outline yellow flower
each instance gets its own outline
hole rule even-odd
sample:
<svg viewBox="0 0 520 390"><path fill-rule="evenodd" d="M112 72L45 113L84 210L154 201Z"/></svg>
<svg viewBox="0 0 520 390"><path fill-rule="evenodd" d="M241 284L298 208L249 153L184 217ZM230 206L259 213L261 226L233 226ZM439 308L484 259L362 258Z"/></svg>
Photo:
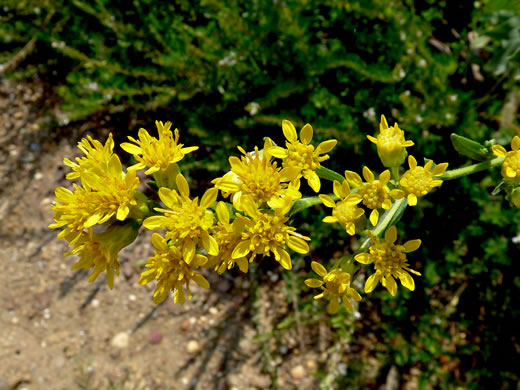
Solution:
<svg viewBox="0 0 520 390"><path fill-rule="evenodd" d="M136 144L128 143L122 143L121 148L134 156L138 163L129 168L129 170L140 170L148 167L144 174L150 175L159 171L166 171L170 165L178 162L183 159L186 154L198 149L198 147L182 147L185 145L179 143L179 131L175 128L175 139L170 129L171 121L164 124L160 121L156 121L159 138L152 137L144 128L140 129L138 134L139 140L134 139L132 136L127 138Z"/></svg>
<svg viewBox="0 0 520 390"><path fill-rule="evenodd" d="M359 175L352 171L345 171L345 177L352 185L359 188L357 193L362 199L363 204L372 211L369 218L373 226L376 226L379 219L379 207L387 210L392 207L392 198L396 199L399 193L394 190L391 191L387 185L390 179L390 171L386 170L379 175L379 179L375 181L375 176L369 168L365 166L362 172L366 182L364 183Z"/></svg>
<svg viewBox="0 0 520 390"><path fill-rule="evenodd" d="M184 250L180 249L176 246L167 244L169 243L159 234L155 232L152 236L152 244L156 249L153 256L149 257L145 266L148 269L142 273L138 282L139 284L144 285L154 280L159 280L153 295L153 302L158 304L164 301L171 290L174 294L174 303L184 304L185 300L185 295L184 288L186 288L188 299L192 298L189 284L191 280L195 281L201 288L209 289L210 285L203 275L193 271L207 262L207 257L196 253L188 263L183 255Z"/></svg>
<svg viewBox="0 0 520 390"><path fill-rule="evenodd" d="M503 146L499 145L493 145L492 150L494 154L500 157L506 157L502 165L502 175L506 181L513 181L517 182L520 181L520 136L514 136L511 143L511 147L512 151L507 152Z"/></svg>
<svg viewBox="0 0 520 390"><path fill-rule="evenodd" d="M204 266L209 267L215 267L215 271L220 274L227 270L232 268L236 263L242 272L247 273L249 263L246 257L232 258L232 254L235 248L241 241L242 233L244 229L244 221L238 217L230 224L230 215L227 205L223 202L219 202L216 207L216 211L218 222L213 235L218 244L219 252L217 256L208 256L208 263Z"/></svg>
<svg viewBox="0 0 520 390"><path fill-rule="evenodd" d="M331 314L335 314L339 308L339 300L341 299L346 309L350 312L354 311L353 307L348 297L349 296L353 298L357 301L361 301L361 297L357 291L350 287L350 282L351 278L350 274L340 269L333 270L329 272L320 264L314 261L311 264L312 269L320 276L324 279L308 279L304 281L306 285L312 288L320 288L324 291L314 297L314 299L320 299L327 296L330 301L327 307L328 312Z"/></svg>
<svg viewBox="0 0 520 390"><path fill-rule="evenodd" d="M356 221L364 214L364 210L356 206L356 205L362 201L362 197L356 193L350 193L350 188L346 180L340 185L339 181L334 180L333 185L334 194L340 199L336 204L331 197L321 194L319 196L325 206L333 208L332 212L332 216L328 216L323 219L323 222L330 223L334 223L339 222L349 235L354 235L356 230L355 225Z"/></svg>
<svg viewBox="0 0 520 390"><path fill-rule="evenodd" d="M417 205L417 198L425 195L434 188L439 186L442 184L442 180L434 179L434 177L442 176L448 167L448 163L443 163L436 165L432 171L433 161L429 160L424 167L417 166L417 161L411 154L408 158L409 167L410 169L404 173L400 181L401 186L405 192L396 192L399 197L407 196L408 205L413 206Z"/></svg>
<svg viewBox="0 0 520 390"><path fill-rule="evenodd" d="M396 167L401 165L404 161L407 155L406 148L415 145L411 140L405 140L404 133L398 126L396 122L393 127L389 127L385 117L381 115L380 132L377 137L367 136L369 140L377 145L378 154L382 162L385 167Z"/></svg>
<svg viewBox="0 0 520 390"><path fill-rule="evenodd" d="M78 144L78 148L85 154L85 157L80 157L76 158L77 163L72 162L69 158L63 159L65 164L74 170L66 175L66 179L74 179L78 178L82 179L85 173L89 173L100 174L106 170L113 153L114 143L112 135L110 133L105 145L89 136L87 138L83 138Z"/></svg>
<svg viewBox="0 0 520 390"><path fill-rule="evenodd" d="M301 194L298 190L298 185L288 183L296 178L299 172L296 168L292 167L279 168L275 162L271 162L272 157L269 150L272 146L270 139L266 139L262 155L256 146L254 153L247 153L243 148L238 147L243 155L240 159L233 156L228 159L232 170L222 177L213 180L215 187L226 193L231 193L234 207L239 210L242 210L241 201L243 196L250 197L260 206L265 203L274 208L282 208L292 200L301 198Z"/></svg>
<svg viewBox="0 0 520 390"><path fill-rule="evenodd" d="M288 247L300 254L305 254L309 252L309 245L304 241L310 241L310 238L297 233L295 228L286 225L288 219L279 209L272 213L263 213L259 211L254 203L249 199L243 202L244 210L251 219L239 215L238 218L242 218L245 223L245 230L242 234L242 240L235 248L232 253L232 259L238 259L250 255L250 262L252 262L257 254L261 254L267 256L273 253L276 260L286 269L290 270L292 266L290 255L284 248Z"/></svg>
<svg viewBox="0 0 520 390"><path fill-rule="evenodd" d="M119 157L114 154L110 159L105 171L98 173L87 172L83 175L83 184L96 191L97 210L111 216L115 214L117 219L121 221L125 220L130 211L130 207L137 204L135 192L140 183L135 171L124 172Z"/></svg>
<svg viewBox="0 0 520 390"><path fill-rule="evenodd" d="M374 263L376 272L369 277L365 284L365 293L371 293L380 281L394 297L397 291L397 284L394 278L399 278L403 286L412 291L415 289L415 284L413 279L408 272L420 275L420 273L409 268L405 254L417 250L421 244L421 240L412 240L408 241L403 245L394 245L397 238L396 226L391 226L385 233L385 240L381 241L372 237L373 244L369 249L369 253L361 253L355 256L355 260L363 264L369 264Z"/></svg>
<svg viewBox="0 0 520 390"><path fill-rule="evenodd" d="M95 281L100 274L106 271L108 288L112 289L114 284L114 272L119 276L119 263L117 259L119 251L133 242L137 236L139 228L139 224L126 222L125 224L114 224L109 226L104 232L98 233L94 233L92 229L88 229L88 232L82 232L79 238L75 239L74 248L69 252L63 254L67 256L79 254L80 260L71 267L71 270L80 269L94 269L88 279L91 282ZM73 235L69 235L64 237L72 244Z"/></svg>
<svg viewBox="0 0 520 390"><path fill-rule="evenodd" d="M190 264L195 255L197 245L201 246L210 255L216 256L219 250L217 241L210 235L209 230L214 226L214 216L212 211L208 209L216 200L219 191L215 188L207 190L201 199L199 204L198 198L189 199L190 192L188 184L186 180L182 174L178 174L176 180L178 191L165 188L159 188L159 197L168 209L164 209L156 208L155 210L165 214L161 216L153 216L146 219L142 225L151 230L167 229L165 237L175 243L182 249L182 254L185 262Z"/></svg>
<svg viewBox="0 0 520 390"><path fill-rule="evenodd" d="M309 185L315 192L319 192L321 185L320 179L314 170L320 168L320 163L330 158L326 153L330 152L337 144L337 140L330 140L320 143L316 149L310 143L313 137L313 130L310 124L306 124L300 132L300 140L299 142L295 126L289 121L285 119L282 123L282 130L287 140L286 143L287 149L276 146L271 147L269 150L272 155L283 160L283 166L297 168L298 170L298 179L302 176L306 179Z"/></svg>

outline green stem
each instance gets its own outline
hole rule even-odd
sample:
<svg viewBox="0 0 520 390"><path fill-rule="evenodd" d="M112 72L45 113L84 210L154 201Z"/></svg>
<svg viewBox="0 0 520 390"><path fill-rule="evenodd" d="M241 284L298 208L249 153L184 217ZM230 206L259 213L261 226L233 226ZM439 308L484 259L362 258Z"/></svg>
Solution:
<svg viewBox="0 0 520 390"><path fill-rule="evenodd" d="M399 183L399 167L397 166L395 166L390 168L392 177L396 182L397 183Z"/></svg>
<svg viewBox="0 0 520 390"><path fill-rule="evenodd" d="M315 197L309 197L300 199L293 201L293 205L292 205L291 209L287 215L288 216L290 217L304 210L305 209L322 203L321 199L317 196L313 196ZM333 200L337 200L339 198L334 194L329 194L329 195Z"/></svg>
<svg viewBox="0 0 520 390"><path fill-rule="evenodd" d="M336 180L340 182L341 184L345 179L345 177L338 173L334 171L324 167L321 167L316 170L317 175L321 178L332 181Z"/></svg>
<svg viewBox="0 0 520 390"><path fill-rule="evenodd" d="M445 181L459 178L474 173L489 169L496 166L501 165L504 160L504 157L497 157L493 159L488 161L487 161L460 168L447 171L439 178Z"/></svg>

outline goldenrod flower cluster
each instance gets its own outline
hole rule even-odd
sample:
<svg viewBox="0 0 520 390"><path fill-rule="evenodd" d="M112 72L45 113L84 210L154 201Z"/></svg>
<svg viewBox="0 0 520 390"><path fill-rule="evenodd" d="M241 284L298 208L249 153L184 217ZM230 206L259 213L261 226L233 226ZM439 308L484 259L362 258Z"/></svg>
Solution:
<svg viewBox="0 0 520 390"><path fill-rule="evenodd" d="M292 270L292 253L308 255L310 238L291 226L291 215L301 209L301 204L315 204L319 201L332 212L322 220L326 223L339 224L349 236L367 235L358 252L343 258L328 270L321 264L313 260L310 267L320 278L311 278L304 281L308 287L321 289L314 299L326 298L329 302L326 310L332 314L338 312L341 301L348 312L355 311L351 300L360 301L362 296L350 286L359 272L357 263L374 266L374 271L365 281L364 292L371 293L380 282L394 297L397 293L397 279L406 289L415 290L415 282L410 274L421 275L408 264L407 254L418 249L422 241L417 239L398 244L395 214L407 206L416 206L420 198L443 184L442 179L461 173L446 172L448 163L436 164L429 158L422 167L406 149L414 145L396 124L390 127L382 115L379 135L367 138L377 146L377 152L385 169L378 173L365 166L360 170L344 170L344 176L324 169L320 164L326 160L338 141L328 140L314 146L312 142L314 131L310 124L305 124L298 134L293 124L285 119L282 123L285 149L266 137L262 148L256 146L249 152L238 145L239 155L229 157L230 171L215 179L200 198L192 196L187 178L182 173L179 164L186 155L197 150L197 146L186 147L180 143L179 129L171 130L171 123L156 122L158 137L151 136L146 129L139 129L138 139L131 137L119 146L136 160L136 164L124 169L120 159L113 151L115 144L110 134L105 145L89 136L79 142L78 148L84 155L73 160L65 159L65 165L72 169L65 177L76 182L56 189L56 198L52 208L55 222L49 226L54 229L62 228L58 238L65 238L71 248L65 256L77 255L79 259L71 268L91 270L89 282L105 272L109 288L113 288L115 275L119 273L119 252L134 241L141 227L154 231L151 239L154 249L139 280L140 284L156 283L152 301L162 303L172 293L174 302L182 304L192 297L190 286L192 281L204 289L210 288L204 269L214 269L219 275L237 266L241 272L248 273L251 262L271 256L283 269ZM511 145L512 151L508 152L501 146L495 144L492 148L502 166L502 174L508 186L509 199L520 208L520 137L514 136ZM140 190L139 169L154 182L160 206ZM301 181L314 192L320 193L323 177L332 180L333 194L319 194L315 197L302 199ZM400 169L407 157L408 167Z"/></svg>

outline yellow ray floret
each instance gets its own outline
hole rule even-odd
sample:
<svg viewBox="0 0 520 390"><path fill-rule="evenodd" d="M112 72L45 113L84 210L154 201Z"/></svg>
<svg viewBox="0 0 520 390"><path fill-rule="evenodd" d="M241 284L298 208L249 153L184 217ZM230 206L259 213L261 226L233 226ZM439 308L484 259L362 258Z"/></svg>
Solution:
<svg viewBox="0 0 520 390"><path fill-rule="evenodd" d="M320 163L330 158L326 153L330 152L337 144L337 140L330 140L320 143L316 148L310 143L313 137L313 130L310 124L306 124L300 132L300 141L294 126L289 120L282 121L282 129L286 139L286 145L287 149L277 146L273 146L270 151L273 156L282 159L284 167L293 167L298 169L298 178L304 177L307 181L309 185L315 192L319 192L321 185L320 179L314 170L320 168Z"/></svg>
<svg viewBox="0 0 520 390"><path fill-rule="evenodd" d="M314 297L314 299L319 299L326 297L330 300L327 309L330 314L335 314L339 308L339 301L341 299L345 307L349 312L353 312L354 309L348 297L352 297L357 301L361 301L361 297L357 291L350 287L350 282L351 278L350 274L340 269L333 270L329 272L318 262L313 261L311 264L312 269L323 279L309 279L305 280L305 284L312 288L319 288L324 291Z"/></svg>
<svg viewBox="0 0 520 390"><path fill-rule="evenodd" d="M396 296L397 288L395 278L399 278L403 286L412 291L415 289L415 284L413 279L408 272L420 275L420 273L409 268L406 256L406 253L417 250L421 244L421 240L412 240L408 241L403 245L394 245L397 238L397 231L394 225L385 232L385 237L384 241L372 237L373 244L369 249L369 253L361 253L355 256L355 260L363 264L369 264L374 263L376 272L369 277L365 284L365 292L369 293L373 291L379 282L390 292L392 296Z"/></svg>
<svg viewBox="0 0 520 390"><path fill-rule="evenodd" d="M111 290L114 284L114 274L119 275L119 263L117 259L119 251L133 242L137 236L140 225L133 223L126 223L124 224L114 224L109 226L104 232L96 233L89 229L88 232L82 232L72 245L75 245L70 252L64 253L64 256L75 255L79 255L79 261L72 266L70 270L80 269L93 270L88 279L89 283L95 281L102 272L106 272L107 284ZM69 235L64 237L69 241L74 237Z"/></svg>
<svg viewBox="0 0 520 390"><path fill-rule="evenodd" d="M333 199L327 195L321 194L319 196L325 206L332 208L332 216L328 216L323 219L323 222L330 223L339 223L346 231L349 235L354 235L356 231L355 222L364 214L364 210L356 206L362 201L362 196L356 193L351 193L350 188L346 179L341 185L338 181L334 180L333 185L334 194L340 199L336 204Z"/></svg>
<svg viewBox="0 0 520 390"><path fill-rule="evenodd" d="M396 167L401 165L404 161L407 155L406 148L415 145L411 140L405 140L404 131L399 128L396 122L393 127L389 127L385 117L381 115L380 132L377 137L367 136L369 140L377 145L378 154L382 162L385 167Z"/></svg>
<svg viewBox="0 0 520 390"><path fill-rule="evenodd" d="M209 289L209 283L202 274L193 271L207 263L207 258L199 254L195 254L190 263L186 262L183 253L183 249L173 245L168 245L168 241L159 234L155 232L152 236L152 243L156 250L154 250L154 256L149 257L145 266L148 269L142 273L138 282L139 284L144 285L154 280L158 281L153 296L153 302L157 304L163 302L171 290L173 293L174 303L184 304L185 300L185 293L184 288L186 288L188 299L193 298L189 287L192 280L202 288Z"/></svg>
<svg viewBox="0 0 520 390"><path fill-rule="evenodd" d="M139 141L132 137L127 137L134 143L121 143L122 149L134 156L138 163L130 167L129 170L138 170L146 168L145 174L150 175L159 171L166 171L170 165L178 162L183 159L185 155L198 149L198 146L190 147L183 147L184 145L179 143L179 130L175 128L174 135L170 129L172 124L169 121L164 124L160 121L156 121L159 138L152 137L144 128L140 129L138 135Z"/></svg>
<svg viewBox="0 0 520 390"><path fill-rule="evenodd" d="M506 158L502 164L502 175L505 180L509 181L520 182L520 136L514 136L511 143L511 147L512 151L507 151L503 146L499 145L493 145L492 150L494 154L500 157Z"/></svg>
<svg viewBox="0 0 520 390"><path fill-rule="evenodd" d="M259 206L266 203L272 208L281 208L288 204L293 200L301 198L301 194L298 190L298 183L289 183L296 178L299 172L295 167L277 167L277 163L271 161L272 157L269 151L272 146L270 139L266 139L262 153L256 146L254 153L247 153L243 148L239 148L243 155L239 158L234 156L229 158L229 162L232 170L222 177L213 180L214 186L227 194L232 194L232 199L234 207L239 210L243 209L241 205L242 197L251 197L255 203Z"/></svg>
<svg viewBox="0 0 520 390"><path fill-rule="evenodd" d="M178 174L176 180L178 191L165 188L160 188L159 193L160 200L166 205L167 209L156 208L155 210L161 212L163 216L153 216L146 219L142 225L151 230L167 229L165 237L173 242L178 242L178 246L182 249L185 263L190 264L195 255L198 246L207 251L207 253L214 256L218 254L219 250L217 241L210 234L210 230L214 224L214 216L212 211L208 209L216 200L219 191L215 188L207 190L200 200L200 205L198 198L190 199L190 192L188 184L186 180L182 174Z"/></svg>
<svg viewBox="0 0 520 390"><path fill-rule="evenodd" d="M249 199L243 203L245 213L250 217L238 216L245 222L245 230L242 234L242 241L237 245L232 254L232 259L237 259L249 256L249 261L252 262L257 254L268 256L272 253L277 261L286 269L292 269L291 257L285 248L288 247L298 253L305 254L309 252L309 245L305 242L311 239L298 233L295 228L286 225L288 219L279 209L271 213L264 213L259 211L254 203Z"/></svg>
<svg viewBox="0 0 520 390"><path fill-rule="evenodd" d="M236 263L242 272L247 273L249 261L246 257L233 258L232 254L237 245L242 241L242 233L244 230L245 224L243 220L238 217L230 224L230 215L228 207L225 202L219 202L216 207L216 211L218 222L214 229L213 236L217 242L219 249L218 255L214 256L208 256L208 263L204 266L209 267L214 267L216 272L220 274L232 268Z"/></svg>
<svg viewBox="0 0 520 390"><path fill-rule="evenodd" d="M411 154L408 158L409 168L403 175L399 183L405 192L401 191L397 193L399 197L407 196L408 205L413 206L417 205L417 199L425 195L433 189L441 185L442 184L442 180L434 178L443 175L448 166L448 163L443 163L436 165L432 171L433 161L429 160L424 167L418 166L415 158Z"/></svg>
<svg viewBox="0 0 520 390"><path fill-rule="evenodd" d="M83 182L84 173L92 173L102 175L107 169L110 160L113 155L114 141L111 133L108 138L105 145L89 136L87 138L83 138L78 144L78 148L84 153L85 157L80 157L76 158L76 163L67 158L63 159L65 164L74 170L66 175L66 179L73 179L80 178Z"/></svg>
<svg viewBox="0 0 520 390"><path fill-rule="evenodd" d="M396 199L399 194L394 190L390 190L387 184L390 182L390 171L386 170L381 173L378 180L376 180L374 175L370 169L365 166L362 172L366 182L363 182L360 176L356 173L352 171L345 171L345 177L353 186L359 188L357 194L361 197L363 205L372 210L369 218L373 226L377 225L379 218L379 213L378 209L382 208L386 210L390 209L392 206L392 198Z"/></svg>

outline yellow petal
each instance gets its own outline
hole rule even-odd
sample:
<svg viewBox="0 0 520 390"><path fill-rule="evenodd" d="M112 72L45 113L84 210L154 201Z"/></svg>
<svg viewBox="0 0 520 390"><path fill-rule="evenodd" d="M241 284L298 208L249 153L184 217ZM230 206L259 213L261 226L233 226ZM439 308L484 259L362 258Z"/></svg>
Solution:
<svg viewBox="0 0 520 390"><path fill-rule="evenodd" d="M411 291L414 291L415 287L415 284L413 279L410 274L409 274L404 270L400 272L398 276L403 286Z"/></svg>
<svg viewBox="0 0 520 390"><path fill-rule="evenodd" d="M205 289L209 289L210 288L210 284L209 283L205 278L204 276L198 273L193 273L192 277L191 278L201 287Z"/></svg>
<svg viewBox="0 0 520 390"><path fill-rule="evenodd" d="M381 115L380 128L381 131L384 130L388 129L388 124L386 119L384 115Z"/></svg>
<svg viewBox="0 0 520 390"><path fill-rule="evenodd" d="M362 299L358 292L352 288L348 288L347 291L350 296L354 298L358 302L362 300Z"/></svg>
<svg viewBox="0 0 520 390"><path fill-rule="evenodd" d="M287 251L283 250L285 249L278 248L279 259L278 260L282 267L287 270L291 270L292 269L292 265L290 256Z"/></svg>
<svg viewBox="0 0 520 390"><path fill-rule="evenodd" d="M320 280L316 279L306 279L304 283L309 287L313 288L317 288L322 286L324 282Z"/></svg>
<svg viewBox="0 0 520 390"><path fill-rule="evenodd" d="M291 122L287 120L283 120L282 125L282 129L285 136L288 141L292 143L297 141L297 134L294 126Z"/></svg>
<svg viewBox="0 0 520 390"><path fill-rule="evenodd" d="M373 274L367 279L367 280L364 287L365 293L369 293L372 292L380 281L381 279L381 274L377 273Z"/></svg>
<svg viewBox="0 0 520 390"><path fill-rule="evenodd" d="M171 209L178 203L176 195L178 193L175 191L165 187L161 187L159 190L159 196L161 200L166 206L167 207Z"/></svg>
<svg viewBox="0 0 520 390"><path fill-rule="evenodd" d="M363 183L363 182L360 176L356 173L355 172L346 170L345 172L345 176L348 181L356 187L360 187Z"/></svg>
<svg viewBox="0 0 520 390"><path fill-rule="evenodd" d="M235 248L232 253L232 259L237 259L245 256L250 253L250 246L251 242L250 240L246 240L241 242L235 247Z"/></svg>
<svg viewBox="0 0 520 390"><path fill-rule="evenodd" d="M346 203L351 206L353 206L359 204L362 200L363 199L362 196L356 193L350 193L345 199Z"/></svg>
<svg viewBox="0 0 520 390"><path fill-rule="evenodd" d="M425 163L424 170L428 172L430 171L432 166L433 166L433 160L429 160L426 164Z"/></svg>
<svg viewBox="0 0 520 390"><path fill-rule="evenodd" d="M129 207L125 205L120 205L117 211L116 218L117 220L124 221L128 215L130 210L129 211Z"/></svg>
<svg viewBox="0 0 520 390"><path fill-rule="evenodd" d="M374 209L371 213L369 217L369 219L373 226L376 226L379 218L379 214L378 210Z"/></svg>
<svg viewBox="0 0 520 390"><path fill-rule="evenodd" d="M229 210L225 202L219 201L216 207L216 211L219 222L220 222L227 225L229 222L230 217Z"/></svg>
<svg viewBox="0 0 520 390"><path fill-rule="evenodd" d="M339 308L339 303L338 298L337 296L333 296L330 301L327 307L327 310L329 314L336 314Z"/></svg>
<svg viewBox="0 0 520 390"><path fill-rule="evenodd" d="M386 210L387 210L391 209L392 205L392 201L389 199L385 199L382 204L382 208Z"/></svg>
<svg viewBox="0 0 520 390"><path fill-rule="evenodd" d="M329 152L336 146L337 142L338 141L334 139L332 140L328 140L320 143L317 148L317 150L316 148L317 154L325 154Z"/></svg>
<svg viewBox="0 0 520 390"><path fill-rule="evenodd" d="M336 196L341 199L346 197L347 195L348 194L344 194L342 186L337 180L334 180L333 183L333 191Z"/></svg>
<svg viewBox="0 0 520 390"><path fill-rule="evenodd" d="M186 197L189 197L190 192L188 183L184 176L182 174L178 174L176 178L176 183L180 194Z"/></svg>
<svg viewBox="0 0 520 390"><path fill-rule="evenodd" d="M338 222L338 221L337 217L331 216L327 216L325 217L324 217L322 221L326 223L334 223Z"/></svg>
<svg viewBox="0 0 520 390"><path fill-rule="evenodd" d="M379 180L383 186L385 185L389 182L390 178L390 171L388 170L386 170L380 174L379 179Z"/></svg>
<svg viewBox="0 0 520 390"><path fill-rule="evenodd" d="M420 246L421 244L421 240L419 239L415 239L417 240L410 240L405 243L404 242L403 248L404 246L404 252L407 253L417 250Z"/></svg>
<svg viewBox="0 0 520 390"><path fill-rule="evenodd" d="M397 292L397 284L395 280L392 276L388 276L384 279L384 283L383 283L392 296L395 296Z"/></svg>
<svg viewBox="0 0 520 390"><path fill-rule="evenodd" d="M218 189L216 188L211 188L206 191L203 196L200 202L200 206L205 209L208 208L215 202L218 195Z"/></svg>
<svg viewBox="0 0 520 390"><path fill-rule="evenodd" d="M301 169L297 167L291 166L283 168L279 173L280 175L280 181L283 182L289 182L295 179L301 171Z"/></svg>
<svg viewBox="0 0 520 390"><path fill-rule="evenodd" d="M386 230L385 235L385 241L390 244L392 244L396 241L397 237L397 230L394 224L393 226L392 226Z"/></svg>
<svg viewBox="0 0 520 390"><path fill-rule="evenodd" d="M290 236L287 241L287 246L296 252L302 254L306 254L310 251L308 244L303 240L301 238L295 237Z"/></svg>
<svg viewBox="0 0 520 390"><path fill-rule="evenodd" d="M143 226L148 229L151 230L158 230L164 228L167 224L168 218L163 216L153 216L145 219L144 223L143 221Z"/></svg>
<svg viewBox="0 0 520 390"><path fill-rule="evenodd" d="M507 156L507 152L506 150L503 146L499 145L493 145L491 148L494 154L500 157L505 157Z"/></svg>
<svg viewBox="0 0 520 390"><path fill-rule="evenodd" d="M184 239L184 244L182 248L182 252L183 260L188 264L190 264L195 255L196 247L195 243L193 240L189 239Z"/></svg>
<svg viewBox="0 0 520 390"><path fill-rule="evenodd" d="M209 255L213 256L217 256L219 252L219 249L218 244L215 238L206 233L207 234L201 234L202 245L204 249L208 252Z"/></svg>
<svg viewBox="0 0 520 390"><path fill-rule="evenodd" d="M348 311L352 313L354 310L354 309L351 302L350 301L346 296L342 296L342 300L343 304L347 310Z"/></svg>
<svg viewBox="0 0 520 390"><path fill-rule="evenodd" d="M152 236L151 241L154 247L159 250L162 251L166 251L168 250L168 246L166 240L158 233L153 233Z"/></svg>
<svg viewBox="0 0 520 390"><path fill-rule="evenodd" d="M320 179L317 174L313 171L307 171L307 181L309 185L315 192L319 192L320 190L321 184Z"/></svg>
<svg viewBox="0 0 520 390"><path fill-rule="evenodd" d="M432 173L433 176L441 176L446 170L448 166L448 163L442 163L437 165L436 166L433 170Z"/></svg>
<svg viewBox="0 0 520 390"><path fill-rule="evenodd" d="M248 265L249 263L245 257L243 257L235 260L238 265L239 269L244 273L247 273L248 271Z"/></svg>
<svg viewBox="0 0 520 390"><path fill-rule="evenodd" d="M335 207L335 204L334 200L327 195L324 194L320 194L319 197L323 204L327 207Z"/></svg>
<svg viewBox="0 0 520 390"><path fill-rule="evenodd" d="M142 151L141 147L131 143L126 142L120 144L121 148L128 153L133 155L137 155L142 153Z"/></svg>
<svg viewBox="0 0 520 390"><path fill-rule="evenodd" d="M517 175L516 171L510 167L508 165L505 170L506 176L509 178L515 178Z"/></svg>
<svg viewBox="0 0 520 390"><path fill-rule="evenodd" d="M278 146L274 146L270 148L269 149L269 153L274 157L278 158L283 159L287 158L288 154L288 150Z"/></svg>
<svg viewBox="0 0 520 390"><path fill-rule="evenodd" d="M370 254L365 252L366 253L361 253L355 256L354 259L359 262L363 264L369 264L373 263L374 259L373 258Z"/></svg>
<svg viewBox="0 0 520 390"><path fill-rule="evenodd" d="M404 191L398 189L394 189L390 191L390 196L395 199L400 199L404 197L405 195Z"/></svg>
<svg viewBox="0 0 520 390"><path fill-rule="evenodd" d="M315 273L322 277L324 277L327 275L327 271L324 266L319 263L315 261L312 261L311 266L311 267Z"/></svg>
<svg viewBox="0 0 520 390"><path fill-rule="evenodd" d="M511 145L511 147L513 151L518 151L516 150L520 149L520 137L515 135L512 140Z"/></svg>
<svg viewBox="0 0 520 390"><path fill-rule="evenodd" d="M306 145L310 143L313 137L313 130L311 125L310 124L306 124L302 129L300 132L300 139L302 143Z"/></svg>
<svg viewBox="0 0 520 390"><path fill-rule="evenodd" d="M348 223L347 223L345 227L346 231L349 235L354 236L356 233L356 228L354 223L352 222Z"/></svg>
<svg viewBox="0 0 520 390"><path fill-rule="evenodd" d="M374 136L367 135L367 137L372 143L377 144L377 138L373 137Z"/></svg>
<svg viewBox="0 0 520 390"><path fill-rule="evenodd" d="M372 183L373 182L375 178L373 173L372 172L368 167L364 166L362 171L363 175L363 176L368 183Z"/></svg>
<svg viewBox="0 0 520 390"><path fill-rule="evenodd" d="M415 206L417 203L417 196L414 194L409 194L407 198L408 204L410 206Z"/></svg>
<svg viewBox="0 0 520 390"><path fill-rule="evenodd" d="M408 160L409 165L410 169L413 169L417 167L417 162L415 158L411 155L409 155Z"/></svg>

